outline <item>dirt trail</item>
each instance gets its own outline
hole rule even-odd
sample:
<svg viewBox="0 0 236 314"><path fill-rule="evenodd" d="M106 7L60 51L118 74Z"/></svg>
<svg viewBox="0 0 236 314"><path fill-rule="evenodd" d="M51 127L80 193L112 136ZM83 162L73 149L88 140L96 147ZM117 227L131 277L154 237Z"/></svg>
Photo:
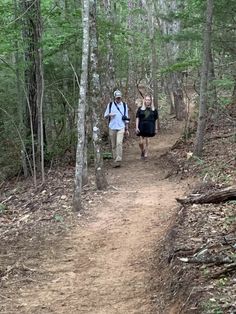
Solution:
<svg viewBox="0 0 236 314"><path fill-rule="evenodd" d="M71 314L78 313L103 314L129 314L138 313L142 314L159 313L152 301L155 297L156 292L151 289L153 256L158 243L163 237L175 207L175 197L182 195L185 188L178 183L164 180L166 172L158 162L158 156L164 153L175 141L179 135L179 130L172 130L172 134L164 134L152 139L152 146L150 160L146 162L140 160L137 142L132 143L126 151L123 167L117 169L109 168L109 180L112 187L103 194L96 195L101 204L96 207L96 202L92 203L89 215L80 217L78 226L59 243L49 249L40 262L40 267L36 270L43 275L43 280L37 280L22 288L15 295L11 296L13 301L7 313L38 313L42 314L57 313ZM34 260L28 262L34 269Z"/></svg>

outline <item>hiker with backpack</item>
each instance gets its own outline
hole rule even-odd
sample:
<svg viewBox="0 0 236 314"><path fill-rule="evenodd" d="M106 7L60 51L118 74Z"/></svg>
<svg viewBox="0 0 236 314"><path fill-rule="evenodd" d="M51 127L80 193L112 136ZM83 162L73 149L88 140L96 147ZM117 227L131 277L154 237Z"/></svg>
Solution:
<svg viewBox="0 0 236 314"><path fill-rule="evenodd" d="M143 105L137 110L136 117L136 133L140 138L139 146L141 151L141 159L147 160L148 155L149 143L149 138L155 136L157 132L158 128L158 113L156 109L155 109L152 101L152 97L150 95L146 95L144 98Z"/></svg>
<svg viewBox="0 0 236 314"><path fill-rule="evenodd" d="M124 134L129 135L128 127L129 123L128 111L128 107L126 103L122 101L122 93L117 89L114 93L114 101L108 104L105 112L104 117L108 119L109 123L109 134L111 142L113 158L114 160L114 167L120 167L122 160L122 150Z"/></svg>

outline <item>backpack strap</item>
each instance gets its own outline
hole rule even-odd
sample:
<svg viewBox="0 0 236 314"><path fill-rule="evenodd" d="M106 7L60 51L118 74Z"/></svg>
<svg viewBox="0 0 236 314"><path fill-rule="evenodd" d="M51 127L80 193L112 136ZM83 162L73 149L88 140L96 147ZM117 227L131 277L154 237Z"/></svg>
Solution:
<svg viewBox="0 0 236 314"><path fill-rule="evenodd" d="M112 102L110 102L109 105L109 115L111 112Z"/></svg>
<svg viewBox="0 0 236 314"><path fill-rule="evenodd" d="M127 103L123 102L124 114L125 117L126 115L126 104ZM109 114L111 113L111 110L113 102L110 102L109 105ZM111 116L109 116L108 121L109 124L111 119L110 117ZM120 111L116 104L115 104L118 110ZM123 113L121 112L120 112L121 114Z"/></svg>
<svg viewBox="0 0 236 314"><path fill-rule="evenodd" d="M111 101L109 104L109 114L111 113L112 103ZM109 115L108 119L108 124L109 124L111 119Z"/></svg>
<svg viewBox="0 0 236 314"><path fill-rule="evenodd" d="M126 116L126 104L127 103L123 102L124 112L124 116Z"/></svg>

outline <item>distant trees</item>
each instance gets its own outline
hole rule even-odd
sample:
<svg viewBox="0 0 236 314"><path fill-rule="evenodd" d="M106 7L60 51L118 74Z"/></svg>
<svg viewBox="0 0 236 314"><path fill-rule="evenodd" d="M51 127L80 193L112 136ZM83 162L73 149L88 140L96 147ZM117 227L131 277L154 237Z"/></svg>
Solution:
<svg viewBox="0 0 236 314"><path fill-rule="evenodd" d="M221 116L228 104L236 104L235 45L236 38L235 25L235 0L214 1L214 17L209 35L211 39L211 47L209 51L209 67L207 77L200 76L201 68L208 60L202 58L206 41L202 36L205 25L204 14L207 2L202 0L159 0L125 1L103 0L96 3L96 13L91 13L90 19L94 22L96 34L92 38L97 38L97 44L92 40L89 74L89 90L85 103L93 113L93 123L89 117L86 121L88 143L82 145L88 149L88 154L100 164L102 155L94 155L93 145L100 145L100 138L95 144L91 123L99 129L99 138L102 133L99 121L104 106L109 100L115 87L121 88L125 97L130 104L134 103L136 87L140 82L146 84L148 92L154 95L155 105L159 105L160 115L164 111L170 111L180 120L185 118L186 108L184 97L189 87L194 87L201 96L197 100L200 104L197 140L195 150L195 154L200 154L199 138L203 137L207 121L216 120ZM77 126L78 100L82 92L80 82L84 74L82 69L83 49L82 4L78 2L37 0L33 1L22 0L18 1L5 0L0 3L0 16L2 21L0 55L0 100L0 180L18 174L33 175L35 181L44 181L44 164L52 166L59 160L75 160L78 135ZM204 81L208 83L207 92L203 91ZM203 103L211 110L203 111Z"/></svg>

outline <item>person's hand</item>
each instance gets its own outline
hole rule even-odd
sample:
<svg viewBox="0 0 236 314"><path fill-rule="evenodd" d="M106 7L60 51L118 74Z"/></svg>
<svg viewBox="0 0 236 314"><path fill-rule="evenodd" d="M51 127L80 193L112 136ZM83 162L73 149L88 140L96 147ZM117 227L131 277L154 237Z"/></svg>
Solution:
<svg viewBox="0 0 236 314"><path fill-rule="evenodd" d="M139 134L140 132L139 128L136 128L136 134Z"/></svg>
<svg viewBox="0 0 236 314"><path fill-rule="evenodd" d="M109 112L109 116L110 118L114 118L116 114L111 112L110 114Z"/></svg>

